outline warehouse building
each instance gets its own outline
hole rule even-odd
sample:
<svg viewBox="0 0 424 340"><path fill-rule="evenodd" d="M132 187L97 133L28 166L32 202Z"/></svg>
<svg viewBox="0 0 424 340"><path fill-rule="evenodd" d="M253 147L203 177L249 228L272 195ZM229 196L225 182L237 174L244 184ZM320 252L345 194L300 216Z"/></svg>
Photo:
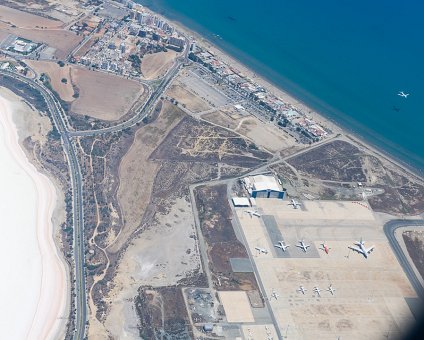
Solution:
<svg viewBox="0 0 424 340"><path fill-rule="evenodd" d="M256 176L252 176L244 178L244 183L246 189L253 198L274 198L283 199L285 196L285 192L277 181L274 176L266 175L258 175Z"/></svg>

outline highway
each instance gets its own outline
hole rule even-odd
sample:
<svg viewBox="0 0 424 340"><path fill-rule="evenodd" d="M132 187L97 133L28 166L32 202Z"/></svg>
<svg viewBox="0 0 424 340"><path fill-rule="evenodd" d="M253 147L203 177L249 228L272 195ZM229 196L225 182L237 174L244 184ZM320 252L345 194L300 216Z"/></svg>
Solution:
<svg viewBox="0 0 424 340"><path fill-rule="evenodd" d="M72 339L81 340L86 337L87 307L86 281L85 274L84 227L83 194L83 178L79 162L77 156L77 149L72 140L72 136L90 136L121 131L134 125L143 120L150 112L166 89L177 74L182 66L187 60L189 51L188 44L183 56L177 59L175 63L163 78L157 88L153 91L148 99L139 112L126 121L111 127L96 130L78 131L70 131L67 117L60 103L49 90L43 84L14 72L4 70L0 70L0 74L7 76L26 84L31 87L39 91L46 101L54 126L60 135L62 142L64 152L68 161L69 171L71 182L73 206L73 236L75 292L75 303L75 328Z"/></svg>
<svg viewBox="0 0 424 340"><path fill-rule="evenodd" d="M43 96L46 102L52 118L54 125L61 137L64 152L68 160L69 170L72 188L73 206L74 242L75 282L75 330L73 338L77 340L84 339L86 326L87 314L86 292L84 266L85 262L84 249L84 239L83 235L84 231L83 196L81 169L76 154L76 149L69 137L64 119L64 113L60 105L54 97L46 87L32 80L12 72L0 70L0 74L5 75L20 81L38 90Z"/></svg>
<svg viewBox="0 0 424 340"><path fill-rule="evenodd" d="M398 228L405 227L424 227L424 220L391 220L384 225L384 231L395 254L399 262L408 278L410 282L417 294L421 299L424 299L424 289L404 253L396 238L395 233Z"/></svg>

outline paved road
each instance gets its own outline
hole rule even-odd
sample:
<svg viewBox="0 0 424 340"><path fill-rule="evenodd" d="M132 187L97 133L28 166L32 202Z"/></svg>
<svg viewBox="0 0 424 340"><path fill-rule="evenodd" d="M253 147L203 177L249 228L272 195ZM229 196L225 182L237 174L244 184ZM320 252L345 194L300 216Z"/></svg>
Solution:
<svg viewBox="0 0 424 340"><path fill-rule="evenodd" d="M68 132L68 136L92 136L120 131L133 126L142 121L151 111L154 107L158 100L166 90L172 81L178 73L180 69L183 65L188 59L189 48L187 46L184 55L177 59L177 60L171 68L167 73L162 79L160 83L156 89L152 91L149 98L143 106L138 113L133 116L128 120L117 125L105 128L92 130L76 131Z"/></svg>
<svg viewBox="0 0 424 340"><path fill-rule="evenodd" d="M417 294L421 299L424 299L424 289L411 266L404 253L395 236L395 232L398 228L405 227L424 227L424 220L391 220L384 225L384 231L388 239L393 251L402 267L410 282Z"/></svg>
<svg viewBox="0 0 424 340"><path fill-rule="evenodd" d="M75 131L69 132L69 136L92 136L120 131L133 126L140 122L148 115L170 83L178 73L179 70L182 64L178 63L174 65L174 66L163 79L158 87L151 94L149 98L138 113L126 121L121 123L114 126L109 127L100 129L79 131Z"/></svg>
<svg viewBox="0 0 424 340"><path fill-rule="evenodd" d="M61 136L63 148L68 161L70 175L72 188L73 206L74 239L75 285L75 328L73 339L79 340L85 338L87 315L87 300L85 274L84 227L83 196L83 178L77 156L77 150L72 141L72 136L90 136L120 131L135 125L147 116L155 105L162 94L177 74L183 63L187 61L188 49L187 47L184 56L178 59L174 65L163 78L160 84L153 92L141 110L127 121L112 127L96 130L70 132L66 115L57 99L51 94L50 90L40 83L16 73L3 70L0 70L0 74L6 75L22 82L38 90L43 96L46 102L55 127Z"/></svg>
<svg viewBox="0 0 424 340"><path fill-rule="evenodd" d="M76 149L70 140L68 135L64 118L64 113L60 105L46 87L32 80L15 73L1 70L0 74L6 75L22 82L38 90L44 97L51 115L54 125L61 137L64 151L68 161L69 168L72 187L73 207L74 241L75 281L76 279L75 290L75 304L76 312L75 317L76 327L73 338L78 340L85 338L85 331L87 316L87 311L86 294L84 266L85 262L84 249L84 239L83 235L84 229L82 178L81 171L76 154Z"/></svg>

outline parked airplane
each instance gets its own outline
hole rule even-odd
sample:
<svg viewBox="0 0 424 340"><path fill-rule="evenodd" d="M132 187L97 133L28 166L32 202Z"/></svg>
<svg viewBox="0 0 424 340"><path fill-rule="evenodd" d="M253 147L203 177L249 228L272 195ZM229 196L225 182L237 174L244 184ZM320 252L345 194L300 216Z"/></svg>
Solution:
<svg viewBox="0 0 424 340"><path fill-rule="evenodd" d="M297 209L302 205L294 199L291 199L291 202L287 205L292 205L294 209Z"/></svg>
<svg viewBox="0 0 424 340"><path fill-rule="evenodd" d="M270 300L273 298L275 298L275 300L278 300L279 294L277 293L276 292L273 288L272 291L271 295L269 299Z"/></svg>
<svg viewBox="0 0 424 340"><path fill-rule="evenodd" d="M329 284L331 285L327 288L329 289L325 289L331 293L331 295L335 295L334 294L336 290L332 287L332 284Z"/></svg>
<svg viewBox="0 0 424 340"><path fill-rule="evenodd" d="M274 247L280 248L284 253L289 246L290 248L290 245L285 245L284 241L278 241L278 244L274 245Z"/></svg>
<svg viewBox="0 0 424 340"><path fill-rule="evenodd" d="M264 253L264 254L268 254L268 250L267 249L256 246L255 248L258 252L259 254Z"/></svg>
<svg viewBox="0 0 424 340"><path fill-rule="evenodd" d="M326 255L327 253L328 255L331 248L326 245L325 242L321 244L321 248L320 249L324 251L325 251Z"/></svg>
<svg viewBox="0 0 424 340"><path fill-rule="evenodd" d="M357 247L351 247L349 246L348 248L361 254L366 258L368 258L368 255L373 251L375 247L374 245L368 248L365 248L365 242L364 242L361 237L360 241L356 242L355 245L359 246Z"/></svg>
<svg viewBox="0 0 424 340"><path fill-rule="evenodd" d="M315 286L313 290L315 294L316 293L320 298L320 294L321 290L318 288L320 287Z"/></svg>
<svg viewBox="0 0 424 340"><path fill-rule="evenodd" d="M305 243L303 239L301 240L300 240L298 245L295 246L301 249L306 253L308 248L311 246L307 244L305 244Z"/></svg>
<svg viewBox="0 0 424 340"><path fill-rule="evenodd" d="M248 210L244 211L249 214L251 218L254 216L261 217L261 213L260 215L257 211Z"/></svg>
<svg viewBox="0 0 424 340"><path fill-rule="evenodd" d="M302 286L301 285L297 291L302 293L304 295L307 290L308 289L306 289Z"/></svg>
<svg viewBox="0 0 424 340"><path fill-rule="evenodd" d="M401 91L397 94L400 96L406 98L409 96L409 93L404 93L404 91Z"/></svg>

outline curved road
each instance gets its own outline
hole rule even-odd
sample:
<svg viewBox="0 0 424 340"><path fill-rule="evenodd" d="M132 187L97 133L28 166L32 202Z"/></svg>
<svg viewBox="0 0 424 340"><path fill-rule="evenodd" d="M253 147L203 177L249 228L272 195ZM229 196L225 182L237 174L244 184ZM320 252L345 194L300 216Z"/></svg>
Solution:
<svg viewBox="0 0 424 340"><path fill-rule="evenodd" d="M397 240L395 235L395 231L399 228L404 227L424 227L424 220L391 220L384 225L384 231L388 239L393 251L402 267L410 282L417 294L421 299L424 299L424 289L410 264Z"/></svg>
<svg viewBox="0 0 424 340"><path fill-rule="evenodd" d="M77 150L71 139L74 136L89 136L120 131L135 125L147 116L169 84L177 74L184 61L187 61L187 50L184 58L179 58L173 66L167 73L139 112L128 120L118 125L98 130L80 131L76 131L70 132L67 123L67 117L59 102L50 91L50 90L40 83L16 73L4 70L0 70L0 74L7 76L24 83L40 92L46 102L53 121L54 125L61 137L64 152L68 160L72 188L73 208L74 240L75 284L75 328L73 339L79 340L85 338L87 315L87 302L85 277L84 224L83 199L83 179L79 163L77 157Z"/></svg>
<svg viewBox="0 0 424 340"><path fill-rule="evenodd" d="M76 149L69 138L64 118L64 113L59 103L45 86L21 75L3 70L0 73L22 82L39 91L46 101L49 110L55 127L61 136L63 149L68 160L72 189L73 205L74 241L75 281L75 326L74 339L83 339L85 336L85 329L87 317L87 310L85 280L84 269L85 258L84 253L84 239L83 235L84 229L84 219L82 201L83 203L82 178L81 171L76 154Z"/></svg>

